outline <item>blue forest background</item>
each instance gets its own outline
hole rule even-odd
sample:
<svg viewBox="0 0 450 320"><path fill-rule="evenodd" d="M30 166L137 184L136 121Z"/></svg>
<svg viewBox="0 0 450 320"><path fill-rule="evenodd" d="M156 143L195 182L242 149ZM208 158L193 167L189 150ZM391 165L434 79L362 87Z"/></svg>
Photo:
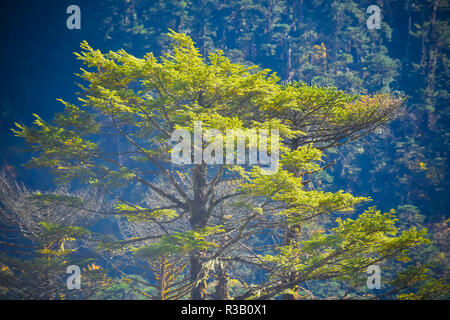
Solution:
<svg viewBox="0 0 450 320"><path fill-rule="evenodd" d="M0 13L1 46L0 55L1 72L0 99L0 167L13 177L33 189L46 190L54 187L53 177L45 170L28 169L23 166L31 157L23 140L14 136L11 131L15 123L32 123L34 113L47 120L64 108L56 99L75 102L80 64L73 55L83 40L103 52L123 48L139 58L151 50L157 56L167 51L167 33L169 28L190 35L204 54L218 47L235 62L258 65L276 71L283 81L301 81L322 86L333 86L351 93L387 93L407 95L407 100L403 112L396 120L362 139L328 151L328 158L338 161L322 175L317 187L332 191L345 190L359 196L371 196L373 205L384 211L394 208L411 215L421 214L421 223L431 229L449 219L449 87L450 66L449 53L450 31L448 20L450 9L448 2L440 0L414 1L410 0L372 1L235 0L171 1L108 0L90 1L17 0L2 2ZM81 30L69 30L66 26L66 7L75 3L81 7ZM368 30L366 26L366 8L373 4L379 5L382 15L381 29ZM107 221L96 226L97 230L114 230ZM448 237L443 240L444 250L448 250Z"/></svg>

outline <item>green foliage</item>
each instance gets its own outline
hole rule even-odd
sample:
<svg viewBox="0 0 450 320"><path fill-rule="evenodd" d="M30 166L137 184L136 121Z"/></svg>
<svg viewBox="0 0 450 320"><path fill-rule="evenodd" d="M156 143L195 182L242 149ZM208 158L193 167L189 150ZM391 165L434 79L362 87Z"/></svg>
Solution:
<svg viewBox="0 0 450 320"><path fill-rule="evenodd" d="M142 257L153 259L168 255L183 255L195 250L200 250L205 251L212 247L216 247L220 246L216 242L206 240L207 237L225 231L222 227L218 226L213 227L206 227L199 230L193 230L182 233L178 232L162 237L158 243L153 243L135 250L135 254Z"/></svg>

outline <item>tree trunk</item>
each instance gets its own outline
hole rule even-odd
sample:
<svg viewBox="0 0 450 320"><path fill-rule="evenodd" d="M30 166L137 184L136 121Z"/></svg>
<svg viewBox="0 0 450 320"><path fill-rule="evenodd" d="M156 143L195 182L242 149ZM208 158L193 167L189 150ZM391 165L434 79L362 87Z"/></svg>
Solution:
<svg viewBox="0 0 450 320"><path fill-rule="evenodd" d="M191 253L190 260L190 278L193 283L196 283L197 281L202 268L202 263L200 257L200 253L198 252L193 252L195 253ZM191 291L191 300L206 300L206 281L202 280L203 281L198 282Z"/></svg>
<svg viewBox="0 0 450 320"><path fill-rule="evenodd" d="M410 39L412 28L412 21L411 8L411 4L408 0L408 10L407 8L408 14L408 26L406 43L406 47L405 54L408 65L410 63L409 58L409 53Z"/></svg>
<svg viewBox="0 0 450 320"><path fill-rule="evenodd" d="M219 263L217 266L217 271L218 275L217 280L218 282L215 288L215 293L214 295L216 300L228 300L229 298L228 281L228 277L226 272L222 264Z"/></svg>
<svg viewBox="0 0 450 320"><path fill-rule="evenodd" d="M193 180L194 198L190 205L190 225L192 230L205 227L209 217L206 208L207 194L206 171L207 169L204 163L200 165L195 165L193 172ZM190 253L190 278L193 283L197 283L202 267L202 262L201 260L202 252L197 251ZM206 281L199 281L191 292L191 300L202 300L206 299Z"/></svg>
<svg viewBox="0 0 450 320"><path fill-rule="evenodd" d="M429 34L431 45L429 49L428 57L427 70L427 87L426 91L427 99L427 103L434 104L435 82L437 64L438 50L437 37L435 37L435 30L436 18L439 0L435 0L433 3L432 15L431 20Z"/></svg>
<svg viewBox="0 0 450 320"><path fill-rule="evenodd" d="M301 231L301 226L300 224L289 227L287 230L284 237L284 245L289 245L297 239ZM281 299L284 300L298 300L298 295L296 294L287 293L282 295ZM283 280L284 283L289 283L296 280L297 276L299 276L295 273L292 273L284 279ZM296 286L292 289L297 290L298 286Z"/></svg>

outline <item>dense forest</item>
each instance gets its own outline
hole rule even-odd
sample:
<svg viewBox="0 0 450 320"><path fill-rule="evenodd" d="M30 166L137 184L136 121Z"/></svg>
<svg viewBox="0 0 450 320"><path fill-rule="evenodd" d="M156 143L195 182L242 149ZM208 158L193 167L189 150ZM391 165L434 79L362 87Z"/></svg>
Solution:
<svg viewBox="0 0 450 320"><path fill-rule="evenodd" d="M450 298L449 265L449 131L450 33L448 0L337 1L305 0L209 0L187 1L103 0L79 2L82 29L69 30L66 24L68 1L20 1L3 9L1 22L4 41L1 56L3 71L0 128L2 136L0 186L0 299L297 299L446 299ZM228 130L258 130L259 137L244 136L244 147L264 148L267 156L279 155L278 171L268 174L263 166L247 165L251 155L235 163L218 161L220 140ZM195 134L199 122L212 133L192 148L193 164L173 164L174 132L185 132L182 141ZM375 288L368 286L368 268L375 266L380 269L381 285ZM71 288L68 266L77 266L81 275L80 287ZM374 12L367 9L375 4L380 10L380 26L368 28ZM213 164L194 161L198 150L216 160ZM233 137L233 159L240 154ZM43 15L35 13L46 6Z"/></svg>

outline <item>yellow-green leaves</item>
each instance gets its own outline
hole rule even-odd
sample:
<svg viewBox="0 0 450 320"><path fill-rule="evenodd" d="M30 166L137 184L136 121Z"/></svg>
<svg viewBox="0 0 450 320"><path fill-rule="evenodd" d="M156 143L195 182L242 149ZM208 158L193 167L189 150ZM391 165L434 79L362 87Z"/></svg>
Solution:
<svg viewBox="0 0 450 320"><path fill-rule="evenodd" d="M307 240L298 241L296 245L286 245L276 249L276 254L264 255L263 260L274 265L282 271L286 270L288 274L294 270L305 279L325 279L331 274L344 278L348 275L364 271L369 265L383 261L393 256L399 256L401 261L408 261L407 254L408 249L429 242L425 237L426 230L419 231L414 228L403 232L401 235L397 235L398 230L395 226L395 219L393 211L382 214L374 208L370 208L355 219L337 219L337 227L331 229L329 233L316 233Z"/></svg>
<svg viewBox="0 0 450 320"><path fill-rule="evenodd" d="M61 204L73 207L80 207L83 203L82 199L80 198L81 197L58 194L46 193L44 194L40 192L35 192L30 198L31 200L36 201L38 205L42 205L43 206L51 204Z"/></svg>
<svg viewBox="0 0 450 320"><path fill-rule="evenodd" d="M65 112L56 115L54 121L58 126L69 129L76 130L82 136L89 134L93 134L98 132L100 126L95 120L95 115L84 110L81 110L80 108L61 99L56 99L60 102L65 106Z"/></svg>
<svg viewBox="0 0 450 320"><path fill-rule="evenodd" d="M28 164L29 166L42 167L49 167L72 176L76 175L78 171L82 171L87 169L91 166L84 162L89 158L91 154L95 153L97 145L94 143L82 138L77 131L59 127L49 124L41 119L38 115L35 115L36 119L34 122L37 128L30 128L24 125L16 124L17 130L12 129L16 136L23 137L31 146L33 150L40 152L39 156L32 159Z"/></svg>
<svg viewBox="0 0 450 320"><path fill-rule="evenodd" d="M312 145L306 145L308 146L303 146L295 150L286 153L281 156L281 161L280 161L285 168L295 169L300 171L304 171L311 172L317 171L321 168L317 162L323 162L322 158L323 154L320 150L312 147Z"/></svg>
<svg viewBox="0 0 450 320"><path fill-rule="evenodd" d="M178 232L162 237L160 241L147 246L136 249L135 252L138 256L149 258L157 258L162 256L175 254L176 255L183 255L195 250L207 250L210 248L219 246L215 242L207 239L210 235L211 236L225 231L221 226L217 226L213 227L207 227L196 230L193 230L185 232Z"/></svg>
<svg viewBox="0 0 450 320"><path fill-rule="evenodd" d="M175 218L179 214L177 214L176 210L168 209L157 209L159 208L151 209L147 209L137 205L133 206L127 204L119 203L115 205L115 209L119 211L118 212L123 214L129 221L146 223L153 222L156 220L163 220Z"/></svg>

